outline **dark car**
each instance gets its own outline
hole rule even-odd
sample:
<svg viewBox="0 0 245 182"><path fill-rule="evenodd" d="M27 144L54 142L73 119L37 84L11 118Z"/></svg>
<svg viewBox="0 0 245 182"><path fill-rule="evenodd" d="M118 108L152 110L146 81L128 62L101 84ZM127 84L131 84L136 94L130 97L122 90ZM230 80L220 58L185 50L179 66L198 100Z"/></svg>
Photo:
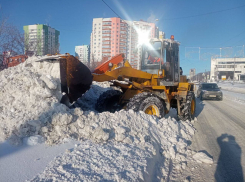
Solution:
<svg viewBox="0 0 245 182"><path fill-rule="evenodd" d="M199 86L199 87L197 91L197 97L200 97L201 100L206 99L210 99L223 100L223 94L222 92L216 83L201 83Z"/></svg>

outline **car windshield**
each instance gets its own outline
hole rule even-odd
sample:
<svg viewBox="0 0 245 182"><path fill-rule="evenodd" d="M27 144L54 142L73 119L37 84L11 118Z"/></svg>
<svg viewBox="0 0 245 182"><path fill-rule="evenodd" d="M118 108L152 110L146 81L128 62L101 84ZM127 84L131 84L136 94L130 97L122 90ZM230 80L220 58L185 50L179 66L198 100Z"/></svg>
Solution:
<svg viewBox="0 0 245 182"><path fill-rule="evenodd" d="M206 89L218 89L218 85L216 84L203 84L203 87L201 88Z"/></svg>

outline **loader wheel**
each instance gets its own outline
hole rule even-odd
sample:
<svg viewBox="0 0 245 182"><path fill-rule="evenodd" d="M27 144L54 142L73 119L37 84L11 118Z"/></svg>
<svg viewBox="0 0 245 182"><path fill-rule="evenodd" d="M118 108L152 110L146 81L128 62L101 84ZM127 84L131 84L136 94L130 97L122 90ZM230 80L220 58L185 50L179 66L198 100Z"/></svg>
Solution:
<svg viewBox="0 0 245 182"><path fill-rule="evenodd" d="M195 96L193 92L188 92L186 99L186 102L181 103L180 108L181 113L179 114L178 115L179 119L184 121L189 120L190 122L193 118L194 119L195 114L196 106Z"/></svg>
<svg viewBox="0 0 245 182"><path fill-rule="evenodd" d="M130 100L126 106L128 111L130 109L131 109L135 111L135 112L142 111L150 115L154 115L160 118L164 116L165 104L165 102L161 99L154 95L155 94L143 92L136 95L132 98Z"/></svg>
<svg viewBox="0 0 245 182"><path fill-rule="evenodd" d="M121 109L121 108L118 104L120 97L122 94L123 93L117 90L108 90L101 94L99 98L98 97L97 102L95 106L95 109L100 112L108 111L110 112L114 112Z"/></svg>

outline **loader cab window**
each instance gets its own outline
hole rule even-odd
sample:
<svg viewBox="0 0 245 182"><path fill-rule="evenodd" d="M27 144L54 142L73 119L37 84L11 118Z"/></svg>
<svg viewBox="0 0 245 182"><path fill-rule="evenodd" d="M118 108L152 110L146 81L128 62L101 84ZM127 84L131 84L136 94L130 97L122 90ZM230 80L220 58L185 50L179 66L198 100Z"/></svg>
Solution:
<svg viewBox="0 0 245 182"><path fill-rule="evenodd" d="M145 59L145 63L146 65L151 64L159 64L161 55L161 42L155 42L155 43L147 47L146 46Z"/></svg>
<svg viewBox="0 0 245 182"><path fill-rule="evenodd" d="M153 74L157 74L159 69L160 69L160 65L163 61L162 55L164 55L163 52L161 54L162 48L162 43L159 41L155 42L153 42L149 44L145 45L143 45L142 50L142 55L141 70Z"/></svg>

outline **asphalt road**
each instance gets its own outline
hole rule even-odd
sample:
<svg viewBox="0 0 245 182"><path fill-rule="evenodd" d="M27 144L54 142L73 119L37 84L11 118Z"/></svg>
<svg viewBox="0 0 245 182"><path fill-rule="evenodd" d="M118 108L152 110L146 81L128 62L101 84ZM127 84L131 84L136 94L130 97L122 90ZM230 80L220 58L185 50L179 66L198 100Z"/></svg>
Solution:
<svg viewBox="0 0 245 182"><path fill-rule="evenodd" d="M223 101L201 100L197 98L196 101L197 105L196 109L197 121L194 125L197 130L192 141L191 148L196 151L203 151L213 157L214 163L213 165L194 163L196 162L190 162L188 169L183 175L192 181L210 181L227 182L225 181L243 182L245 178L245 95L227 91L223 91L224 97Z"/></svg>

